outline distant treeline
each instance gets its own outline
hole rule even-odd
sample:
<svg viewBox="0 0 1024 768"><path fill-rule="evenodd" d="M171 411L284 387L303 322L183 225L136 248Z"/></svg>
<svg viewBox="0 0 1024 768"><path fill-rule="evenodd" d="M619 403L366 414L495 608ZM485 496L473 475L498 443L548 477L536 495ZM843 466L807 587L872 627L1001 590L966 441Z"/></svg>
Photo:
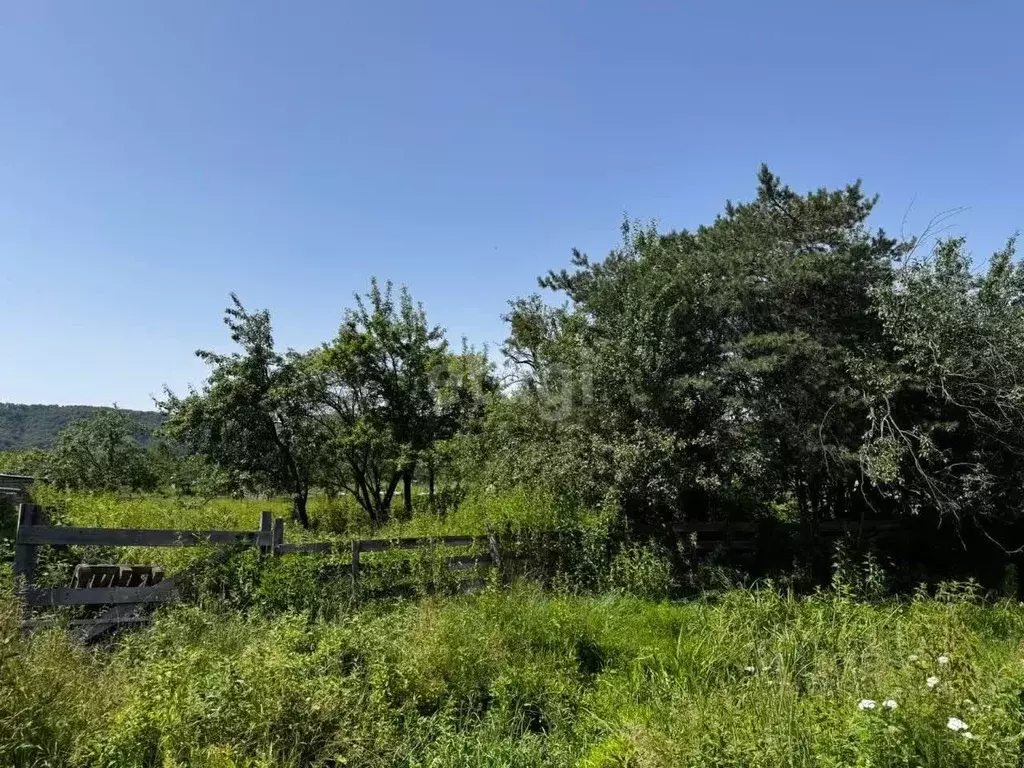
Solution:
<svg viewBox="0 0 1024 768"><path fill-rule="evenodd" d="M102 407L79 405L70 406L52 405L35 405L8 403L0 403L0 450L4 451L53 448L61 431L70 425L93 417L99 412L111 409ZM160 425L161 417L160 413L149 411L127 411L148 433Z"/></svg>

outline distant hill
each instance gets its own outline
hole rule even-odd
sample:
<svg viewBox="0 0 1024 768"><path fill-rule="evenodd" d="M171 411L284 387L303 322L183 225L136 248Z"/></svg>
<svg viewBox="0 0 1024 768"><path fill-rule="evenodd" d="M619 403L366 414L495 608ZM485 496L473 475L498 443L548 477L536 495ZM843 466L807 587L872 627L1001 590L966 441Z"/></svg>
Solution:
<svg viewBox="0 0 1024 768"><path fill-rule="evenodd" d="M29 405L24 404L0 403L0 451L53 447L60 431L70 424L89 418L99 412L110 408L91 406ZM156 428L161 422L161 414L153 411L126 411L138 419L146 429Z"/></svg>

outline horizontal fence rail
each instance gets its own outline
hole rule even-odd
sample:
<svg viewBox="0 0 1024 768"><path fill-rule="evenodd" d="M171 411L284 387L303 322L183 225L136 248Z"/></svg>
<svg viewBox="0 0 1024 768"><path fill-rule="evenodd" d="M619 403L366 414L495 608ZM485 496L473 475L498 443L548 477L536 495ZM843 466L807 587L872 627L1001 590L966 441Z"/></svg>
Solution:
<svg viewBox="0 0 1024 768"><path fill-rule="evenodd" d="M498 568L504 582L508 567L529 559L535 551L500 551L494 536L457 536L382 538L341 541L284 543L285 521L263 511L258 531L139 529L117 529L46 525L41 508L24 503L19 506L13 569L23 606L23 628L49 626L53 620L32 616L29 609L60 606L105 607L97 616L67 620L64 625L81 628L80 638L88 642L117 626L145 623L153 606L180 601L183 574L166 578L158 565L79 564L70 587L43 588L35 584L38 546L178 547L214 546L217 550L203 562L224 562L239 548L259 549L261 557L312 554L349 556L351 560L332 566L337 577L348 581L354 599L363 588L377 591L389 588L363 584L362 576L378 573L395 573L395 563L366 561L363 556L399 550L438 550L437 564L461 576L454 586L463 591L483 586L480 568ZM660 530L688 540L698 553L724 548L742 554L756 551L777 534L810 536L829 543L846 534L869 538L908 533L912 529L911 520L827 520L813 524L762 522L685 521ZM397 569L403 576L412 571L409 562ZM542 537L561 539L561 532L553 531ZM451 553L451 549L476 550L464 553Z"/></svg>
<svg viewBox="0 0 1024 768"><path fill-rule="evenodd" d="M496 567L500 560L495 541L483 536L458 536L353 540L349 542L319 542L283 543L285 522L263 511L258 531L143 529L123 529L46 525L41 508L23 503L19 508L15 545L14 571L23 607L23 629L60 625L81 629L78 636L88 643L114 627L146 623L150 619L148 608L181 600L179 577L164 578L159 566L111 564L81 564L76 567L71 586L46 588L35 585L38 546L163 547L216 546L213 562L224 562L232 549L257 547L264 555L279 556L295 554L350 554L351 562L338 565L337 576L348 579L353 597L360 593L362 575L389 570L384 563L362 562L361 555L399 550L486 548L486 552L445 555L439 560L448 571L470 574L482 567ZM62 621L31 616L30 608L85 607L105 607L99 615ZM480 588L486 583L480 577L458 582L460 592Z"/></svg>
<svg viewBox="0 0 1024 768"><path fill-rule="evenodd" d="M45 606L69 606L156 603L165 603L174 602L179 599L176 590L160 590L155 587L61 588L49 588L27 587L22 592L22 597L28 605Z"/></svg>
<svg viewBox="0 0 1024 768"><path fill-rule="evenodd" d="M188 547L214 544L219 545L268 546L272 543L269 532L227 531L218 530L208 531L187 531L156 529L119 529L32 525L18 529L16 544L48 545L55 546L85 545L155 547Z"/></svg>
<svg viewBox="0 0 1024 768"><path fill-rule="evenodd" d="M472 537L450 536L448 537L439 537L383 539L358 540L359 552L374 552L392 549L415 549L440 546L453 547L468 547L488 544L488 537Z"/></svg>

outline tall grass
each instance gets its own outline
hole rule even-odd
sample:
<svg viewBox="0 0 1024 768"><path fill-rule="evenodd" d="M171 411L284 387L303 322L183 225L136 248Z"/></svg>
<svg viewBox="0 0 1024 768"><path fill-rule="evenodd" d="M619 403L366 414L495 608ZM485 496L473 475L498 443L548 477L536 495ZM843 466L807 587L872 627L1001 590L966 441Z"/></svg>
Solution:
<svg viewBox="0 0 1024 768"><path fill-rule="evenodd" d="M1022 733L1019 693L1024 687L1024 607L1007 603L982 605L965 596L863 605L835 593L797 600L768 591L734 591L719 600L674 604L621 597L558 597L520 586L473 597L375 605L337 613L330 621L311 619L308 613L241 613L190 607L166 608L152 628L126 636L110 650L84 651L56 630L25 640L17 636L11 600L0 601L0 766L591 766L745 766L1016 767ZM966 732L947 728L951 716L967 723Z"/></svg>
<svg viewBox="0 0 1024 768"><path fill-rule="evenodd" d="M309 512L313 524L309 531L290 521L290 503L283 499L227 499L200 500L184 497L64 491L43 485L35 489L35 501L46 508L52 521L67 525L114 528L163 528L185 530L257 530L262 510L286 519L285 541L335 541L342 552L352 538L432 537L450 535L480 535L496 531L533 532L578 526L583 520L600 517L586 511L561 509L544 495L519 491L499 496L482 492L473 496L451 514L443 518L429 509L424 497L418 497L415 513L409 518L396 518L383 528L372 529L366 516L350 496L331 500L319 495L310 499ZM118 548L76 547L61 553L41 548L43 582L64 583L74 562L118 562L153 563L175 572L208 556L209 548ZM0 528L0 554L10 554L14 519L9 513L5 518L9 529Z"/></svg>
<svg viewBox="0 0 1024 768"><path fill-rule="evenodd" d="M521 536L551 527L576 532L566 561L574 570L551 591L520 585L471 597L351 603L344 582L328 574L342 559L293 556L263 561L251 551L199 576L195 604L160 609L155 624L93 651L78 647L59 629L21 638L15 602L0 586L0 766L578 766L589 768L688 766L942 768L1018 766L1023 731L1020 693L1024 688L1024 605L1008 602L980 602L970 588L946 588L908 600L860 602L852 597L870 590L838 577L834 590L799 599L770 589L726 591L716 598L669 604L672 576L662 552L643 547L606 551L607 518L599 513L557 508L549 499L525 493L499 497L483 492L444 519L422 511L373 535L428 536L509 531ZM66 524L109 526L254 529L262 509L286 516L283 501L184 500L43 492L41 500ZM288 529L290 537L346 540L369 532L348 503L317 498L312 511L318 530ZM200 550L114 550L44 556L43 579L66 584L66 565L78 558L144 560L180 566Z"/></svg>
<svg viewBox="0 0 1024 768"><path fill-rule="evenodd" d="M287 526L287 534L297 540L335 535L339 537L477 535L500 529L555 529L595 515L585 510L564 509L544 494L522 490L499 495L482 491L472 495L452 513L442 516L431 510L425 497L416 497L413 516L407 518L399 513L381 529L373 530L365 514L350 496L331 499L321 496L313 496L308 504L313 530L305 531L295 523ZM252 530L258 525L260 513L265 510L290 521L290 503L284 499L238 499L220 498L205 500L176 496L142 495L129 496L106 492L87 493L61 490L41 484L35 491L35 502L53 511L63 521L73 525L93 527Z"/></svg>

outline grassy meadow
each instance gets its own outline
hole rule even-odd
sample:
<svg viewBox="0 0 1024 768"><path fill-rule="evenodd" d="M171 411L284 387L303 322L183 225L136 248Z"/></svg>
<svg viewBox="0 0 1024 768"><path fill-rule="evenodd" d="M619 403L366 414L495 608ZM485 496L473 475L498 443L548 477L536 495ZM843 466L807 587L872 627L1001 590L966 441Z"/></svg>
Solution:
<svg viewBox="0 0 1024 768"><path fill-rule="evenodd" d="M99 648L83 649L56 628L22 639L8 581L0 600L0 766L412 766L761 767L802 766L896 768L1020 765L1024 679L1024 606L1009 602L983 602L966 586L947 585L935 594L902 600L858 601L842 589L798 598L772 588L736 589L681 603L658 599L650 556L615 561L599 591L494 585L477 595L350 602L345 587L323 579L324 559L298 556L263 565L243 555L206 583L191 603L161 609L154 624ZM220 500L194 505L174 499L44 494L43 500L67 522L82 525L252 529L262 508L285 513L281 502ZM543 501L524 496L475 498L443 523L425 515L393 526L386 534L473 533L543 512ZM359 534L358 516L317 500L313 538ZM128 559L149 554L176 568L185 549L121 553Z"/></svg>

